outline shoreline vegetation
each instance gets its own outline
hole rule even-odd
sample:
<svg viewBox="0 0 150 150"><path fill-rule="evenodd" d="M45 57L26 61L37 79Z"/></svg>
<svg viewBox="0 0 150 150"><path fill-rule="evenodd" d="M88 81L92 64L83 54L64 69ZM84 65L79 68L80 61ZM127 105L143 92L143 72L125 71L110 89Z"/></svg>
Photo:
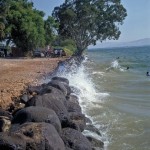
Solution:
<svg viewBox="0 0 150 150"><path fill-rule="evenodd" d="M45 64L52 66L51 79L49 83L43 84L33 84L27 88L19 97L19 99L15 101L15 105L10 106L9 109L0 109L0 144L0 148L5 149L16 149L20 148L23 150L33 149L40 150L42 149L47 150L53 149L68 150L93 150L100 149L104 147L104 143L98 139L95 138L89 135L84 135L81 133L85 130L101 135L100 131L93 125L90 119L85 116L82 112L82 108L79 104L79 100L78 96L73 92L76 87L69 86L69 80L66 78L56 76L59 69L59 65L66 67L73 65L78 69L83 60L83 57L71 57L71 58L61 61L56 68L56 63L59 59L53 60L53 64L50 65L50 60L43 59L27 60L21 60L22 63L28 62L33 63L34 61ZM40 70L41 73L45 73L49 70ZM38 77L40 76L35 74L34 77ZM37 74L36 67L34 69ZM26 79L30 77L27 75ZM30 76L32 79L33 75ZM13 63L10 64L13 65ZM25 71L28 72L28 70ZM40 75L43 76L43 74Z"/></svg>

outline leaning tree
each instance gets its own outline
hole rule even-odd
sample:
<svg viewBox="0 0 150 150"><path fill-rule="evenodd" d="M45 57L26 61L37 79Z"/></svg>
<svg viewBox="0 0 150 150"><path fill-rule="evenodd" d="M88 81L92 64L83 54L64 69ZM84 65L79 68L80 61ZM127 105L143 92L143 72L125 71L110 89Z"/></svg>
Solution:
<svg viewBox="0 0 150 150"><path fill-rule="evenodd" d="M127 15L126 10L121 3L121 0L65 0L65 2L61 5L59 7L55 7L53 11L53 16L59 23L59 29L58 31L59 35L69 38L73 39L75 41L77 49L77 55L81 55L86 48L90 45L95 45L98 40L102 42L103 40L110 39L114 39L114 40L118 39L121 33L119 29L119 25L122 25L124 20Z"/></svg>

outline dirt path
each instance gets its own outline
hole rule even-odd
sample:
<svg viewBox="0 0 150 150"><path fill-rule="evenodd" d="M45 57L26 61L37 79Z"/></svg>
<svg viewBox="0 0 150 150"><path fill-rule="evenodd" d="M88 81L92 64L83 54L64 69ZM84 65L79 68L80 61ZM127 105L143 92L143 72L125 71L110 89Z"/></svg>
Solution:
<svg viewBox="0 0 150 150"><path fill-rule="evenodd" d="M15 97L18 97L25 88L30 84L38 84L38 79L44 77L46 73L52 72L57 65L58 62L65 58L38 58L34 59L0 59L0 107L4 108L8 107L11 103L13 103L12 99Z"/></svg>

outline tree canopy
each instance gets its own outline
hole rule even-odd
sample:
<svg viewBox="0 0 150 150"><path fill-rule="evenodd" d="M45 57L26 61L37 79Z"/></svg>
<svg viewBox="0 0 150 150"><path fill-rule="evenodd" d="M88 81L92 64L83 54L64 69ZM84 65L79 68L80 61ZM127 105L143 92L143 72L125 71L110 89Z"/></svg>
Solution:
<svg viewBox="0 0 150 150"><path fill-rule="evenodd" d="M59 24L59 28L58 33L62 36L69 38L70 38L75 41L77 49L77 55L81 55L84 50L91 44L95 45L98 40L102 41L108 39L118 39L121 33L119 29L119 25L122 25L124 20L127 15L126 10L122 5L120 0L65 0L65 2L59 7L55 7L53 12L53 16Z"/></svg>
<svg viewBox="0 0 150 150"><path fill-rule="evenodd" d="M57 26L53 18L49 16L45 21L44 18L44 12L39 10L35 9L32 2L27 0L0 0L0 28L0 38L1 42L3 40L7 41L7 43L12 40L15 45L23 51L25 52L30 51L34 49L39 47L43 47L51 43L54 38L56 33L54 31Z"/></svg>

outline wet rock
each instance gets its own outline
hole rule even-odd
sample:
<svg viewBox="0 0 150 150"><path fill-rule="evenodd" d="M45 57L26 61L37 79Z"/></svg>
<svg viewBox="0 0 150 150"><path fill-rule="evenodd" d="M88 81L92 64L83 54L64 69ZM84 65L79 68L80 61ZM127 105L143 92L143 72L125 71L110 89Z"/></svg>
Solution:
<svg viewBox="0 0 150 150"><path fill-rule="evenodd" d="M42 85L38 86L29 86L27 90L28 93L32 95L34 95L39 94L42 89L44 86L45 85Z"/></svg>
<svg viewBox="0 0 150 150"><path fill-rule="evenodd" d="M92 120L90 118L86 117L86 123L88 124L92 124Z"/></svg>
<svg viewBox="0 0 150 150"><path fill-rule="evenodd" d="M61 101L64 103L66 102L66 98L62 91L61 91L58 89L54 87L50 86L46 86L40 91L40 95L47 94L47 93L51 93L51 97Z"/></svg>
<svg viewBox="0 0 150 150"><path fill-rule="evenodd" d="M54 80L50 82L46 85L48 85L54 87L58 89L63 92L63 93L66 97L68 93L66 86L65 88L64 84L56 80Z"/></svg>
<svg viewBox="0 0 150 150"><path fill-rule="evenodd" d="M66 147L65 146L66 150L74 150L72 148Z"/></svg>
<svg viewBox="0 0 150 150"><path fill-rule="evenodd" d="M77 112L72 112L68 114L70 115L69 116L72 123L73 123L77 126L76 130L77 129L82 132L82 130L83 132L86 126L86 119L84 114Z"/></svg>
<svg viewBox="0 0 150 150"><path fill-rule="evenodd" d="M102 141L90 136L87 136L87 139L91 142L93 147L96 148L104 148L104 143Z"/></svg>
<svg viewBox="0 0 150 150"><path fill-rule="evenodd" d="M21 135L11 133L7 134L9 133L5 133L1 132L0 135L0 150L26 150L26 143Z"/></svg>
<svg viewBox="0 0 150 150"><path fill-rule="evenodd" d="M63 102L57 98L55 97L58 96L51 93L46 93L48 94L40 95L36 96L32 98L32 99L28 101L27 106L40 106L48 108L54 110L60 120L62 127L67 123L69 118L67 109L66 108Z"/></svg>
<svg viewBox="0 0 150 150"><path fill-rule="evenodd" d="M26 142L26 150L65 150L64 142L63 142L58 133L54 127L53 125L46 123L24 123L26 124L22 124L18 130L14 131L14 133L23 135L23 137Z"/></svg>
<svg viewBox="0 0 150 150"><path fill-rule="evenodd" d="M66 105L68 112L80 112L81 114L81 108L79 104L69 101L68 102L67 100Z"/></svg>
<svg viewBox="0 0 150 150"><path fill-rule="evenodd" d="M67 100L73 103L79 104L79 99L75 94L71 93L68 97Z"/></svg>
<svg viewBox="0 0 150 150"><path fill-rule="evenodd" d="M82 133L76 130L69 128L64 128L62 134L62 138L66 146L67 147L68 147L74 150L92 150L92 146L88 139L84 136L83 137Z"/></svg>
<svg viewBox="0 0 150 150"><path fill-rule="evenodd" d="M60 134L61 130L61 124L59 120L57 115L56 114L53 110L47 108L41 107L29 106L31 107L27 107L20 110L16 112L12 121L13 124L22 124L26 122L44 122L52 124Z"/></svg>
<svg viewBox="0 0 150 150"><path fill-rule="evenodd" d="M0 132L5 132L9 130L11 126L11 121L9 117L4 116L0 116Z"/></svg>
<svg viewBox="0 0 150 150"><path fill-rule="evenodd" d="M69 80L63 77L56 77L58 76L54 77L53 76L52 81L54 80L58 80L57 81L65 83L69 85Z"/></svg>
<svg viewBox="0 0 150 150"><path fill-rule="evenodd" d="M71 90L71 93L75 93L75 94L79 95L81 91L80 89L74 86L70 86Z"/></svg>
<svg viewBox="0 0 150 150"><path fill-rule="evenodd" d="M90 124L88 126L87 124L85 130L88 130L97 134L100 136L101 136L101 133L100 132L94 125Z"/></svg>

